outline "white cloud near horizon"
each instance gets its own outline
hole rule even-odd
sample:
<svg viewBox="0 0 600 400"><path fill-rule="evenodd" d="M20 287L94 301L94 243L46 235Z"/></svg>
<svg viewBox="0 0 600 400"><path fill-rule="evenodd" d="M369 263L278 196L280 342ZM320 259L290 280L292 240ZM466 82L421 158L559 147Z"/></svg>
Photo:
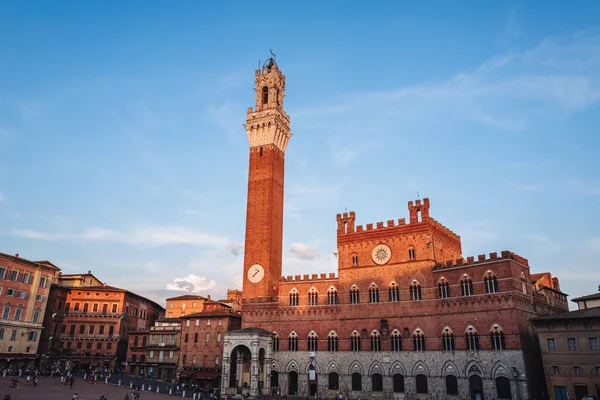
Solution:
<svg viewBox="0 0 600 400"><path fill-rule="evenodd" d="M211 280L205 277L198 276L194 274L191 274L186 277L182 278L177 278L173 279L172 283L166 284L166 289L171 290L183 291L191 293L196 293L205 292L212 289L216 286L216 280Z"/></svg>
<svg viewBox="0 0 600 400"><path fill-rule="evenodd" d="M180 244L191 244L223 248L227 246L230 242L227 238L179 226L152 226L148 227L137 228L129 231L101 228L87 228L78 233L66 232L46 232L28 229L16 229L8 232L13 236L29 239L51 241L67 240L76 241L103 242L112 242L130 245L155 247L167 245Z"/></svg>

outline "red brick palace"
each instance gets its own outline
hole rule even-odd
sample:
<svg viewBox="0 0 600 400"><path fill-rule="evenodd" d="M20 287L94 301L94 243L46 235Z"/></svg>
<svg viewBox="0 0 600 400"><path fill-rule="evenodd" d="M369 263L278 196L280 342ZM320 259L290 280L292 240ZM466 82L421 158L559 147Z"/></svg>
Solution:
<svg viewBox="0 0 600 400"><path fill-rule="evenodd" d="M242 328L225 336L221 385L223 393L277 393L291 395L363 397L426 399L518 399L539 398L545 386L535 333L528 320L533 317L567 310L566 295L561 292L557 278L549 278L544 285L531 275L528 259L508 251L463 258L461 237L431 217L429 199L408 202L408 218L357 226L355 212L337 214L337 273L308 274L288 277L282 275L282 253L285 152L290 138L290 119L284 110L285 78L274 59L270 59L255 74L256 103L254 109L248 108L246 126L250 148L244 267Z"/></svg>

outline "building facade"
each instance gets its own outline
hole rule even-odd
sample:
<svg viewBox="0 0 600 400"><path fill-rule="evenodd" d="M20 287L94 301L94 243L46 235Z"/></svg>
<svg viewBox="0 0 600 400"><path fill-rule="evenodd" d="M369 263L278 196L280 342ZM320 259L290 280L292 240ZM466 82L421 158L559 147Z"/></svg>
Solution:
<svg viewBox="0 0 600 400"><path fill-rule="evenodd" d="M354 211L337 215L337 272L283 277L282 271L284 157L290 136L290 120L283 107L285 79L274 59L269 59L255 74L256 104L247 111L246 129L250 146L247 211L243 274L243 329L228 333L224 344L221 389L223 393L275 393L305 396L335 396L340 393L351 398L365 397L425 399L525 399L543 392L543 375L534 332L529 323L531 316L567 311L566 296L560 290L557 279L533 279L527 259L509 251L463 258L460 237L430 216L430 199L407 202L409 218L357 225Z"/></svg>
<svg viewBox="0 0 600 400"><path fill-rule="evenodd" d="M195 295L183 295L166 299L166 318L178 318L187 314L191 314L203 311L204 309L204 303L206 300L210 300L210 296L206 297Z"/></svg>
<svg viewBox="0 0 600 400"><path fill-rule="evenodd" d="M181 351L178 376L180 382L197 385L202 388L219 388L220 384L223 350L224 335L229 331L241 329L241 313L223 304L216 303L211 305L211 309L199 313L182 316Z"/></svg>
<svg viewBox="0 0 600 400"><path fill-rule="evenodd" d="M579 400L590 395L600 398L600 293L589 295L572 300L578 304L579 310L540 317L532 319L539 338L539 344L543 360L543 366L546 376L547 392L552 400Z"/></svg>
<svg viewBox="0 0 600 400"><path fill-rule="evenodd" d="M31 368L35 362L41 335L43 330L43 323L51 285L57 279L60 269L47 261L32 261L20 258L18 254L13 256L0 252L0 300L2 307L2 317L0 321L0 368Z"/></svg>
<svg viewBox="0 0 600 400"><path fill-rule="evenodd" d="M47 313L51 318L45 326L47 334L44 338L44 357L53 363L60 360L67 369L84 370L100 368L119 371L123 369L126 358L128 336L130 332L149 329L156 319L164 315L164 309L157 303L129 291L103 284L89 272L87 274L67 275L64 280L60 275L57 284L52 287Z"/></svg>
<svg viewBox="0 0 600 400"><path fill-rule="evenodd" d="M130 332L129 338L126 373L135 376L145 377L160 380L171 383L175 383L180 355L181 329L181 319L177 318L162 318L157 320L149 330Z"/></svg>

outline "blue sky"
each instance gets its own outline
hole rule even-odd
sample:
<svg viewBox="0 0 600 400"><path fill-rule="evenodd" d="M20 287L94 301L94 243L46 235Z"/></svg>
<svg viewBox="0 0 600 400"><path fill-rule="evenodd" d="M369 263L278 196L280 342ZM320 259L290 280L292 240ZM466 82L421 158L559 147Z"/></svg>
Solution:
<svg viewBox="0 0 600 400"><path fill-rule="evenodd" d="M222 298L227 288L241 287L242 249L245 221L248 144L243 126L247 107L254 106L253 75L259 60L266 60L271 46L287 79L286 104L294 132L286 156L286 196L284 230L284 275L335 271L335 214L347 208L356 211L358 224L408 217L406 201L429 196L432 216L462 236L464 257L509 249L529 259L532 272L550 271L560 278L562 289L573 297L597 291L600 280L600 163L597 153L600 146L600 3L591 1L501 2L333 2L219 2L101 1L0 2L0 251L34 259L48 259L69 273L91 270L98 278L158 300L183 293L179 288Z"/></svg>

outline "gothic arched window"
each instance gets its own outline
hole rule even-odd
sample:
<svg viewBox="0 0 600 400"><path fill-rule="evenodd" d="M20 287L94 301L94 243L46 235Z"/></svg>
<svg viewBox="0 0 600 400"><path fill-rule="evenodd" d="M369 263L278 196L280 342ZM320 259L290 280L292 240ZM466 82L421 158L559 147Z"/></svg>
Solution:
<svg viewBox="0 0 600 400"><path fill-rule="evenodd" d="M450 328L445 328L442 334L443 350L446 351L454 351L455 348L454 343L454 337L453 333Z"/></svg>
<svg viewBox="0 0 600 400"><path fill-rule="evenodd" d="M391 302L398 302L400 299L399 287L397 286L395 282L392 282L388 290L389 300Z"/></svg>
<svg viewBox="0 0 600 400"><path fill-rule="evenodd" d="M391 335L391 347L392 351L402 351L402 338L400 333L398 330L394 330Z"/></svg>
<svg viewBox="0 0 600 400"><path fill-rule="evenodd" d="M490 339L492 346L492 350L505 350L506 348L505 338L504 333L502 329L499 325L495 324L490 331Z"/></svg>
<svg viewBox="0 0 600 400"><path fill-rule="evenodd" d="M370 288L369 289L369 299L370 303L378 303L379 301L379 292L378 287L374 284L376 283L372 283Z"/></svg>
<svg viewBox="0 0 600 400"><path fill-rule="evenodd" d="M460 282L461 288L461 295L464 296L470 296L474 294L473 291L473 284L471 278L466 274L464 274Z"/></svg>
<svg viewBox="0 0 600 400"><path fill-rule="evenodd" d="M350 290L350 303L353 304L358 304L360 301L360 294L359 289L355 286L357 285L353 285Z"/></svg>
<svg viewBox="0 0 600 400"><path fill-rule="evenodd" d="M351 336L351 351L360 351L360 347L361 341L360 336L357 331L354 331Z"/></svg>
<svg viewBox="0 0 600 400"><path fill-rule="evenodd" d="M499 291L497 278L496 278L495 274L491 271L487 271L484 277L485 293L495 293Z"/></svg>
<svg viewBox="0 0 600 400"><path fill-rule="evenodd" d="M439 282L438 285L439 294L439 298L446 298L450 297L450 288L448 282L444 279L446 278L442 277Z"/></svg>
<svg viewBox="0 0 600 400"><path fill-rule="evenodd" d="M334 286L328 289L327 297L328 301L328 305L337 305L338 303L338 293Z"/></svg>
<svg viewBox="0 0 600 400"><path fill-rule="evenodd" d="M414 351L424 351L425 349L425 338L424 334L420 329L416 329L413 334L413 341Z"/></svg>
<svg viewBox="0 0 600 400"><path fill-rule="evenodd" d="M289 305L292 306L298 306L299 302L299 297L298 292L296 289L292 289L290 292L289 297Z"/></svg>
<svg viewBox="0 0 600 400"><path fill-rule="evenodd" d="M273 335L273 340L272 347L273 351L279 351L279 338L278 334L274 332Z"/></svg>
<svg viewBox="0 0 600 400"><path fill-rule="evenodd" d="M288 340L288 350L291 351L298 351L298 337L296 333L294 332L293 332L289 335Z"/></svg>
<svg viewBox="0 0 600 400"><path fill-rule="evenodd" d="M417 280L413 280L412 284L410 286L410 292L411 300L421 300L421 287Z"/></svg>
<svg viewBox="0 0 600 400"><path fill-rule="evenodd" d="M465 338L467 346L467 350L474 351L479 350L479 337L474 327L470 326L466 329L465 334Z"/></svg>
<svg viewBox="0 0 600 400"><path fill-rule="evenodd" d="M337 334L333 331L328 335L328 351L338 352L338 338Z"/></svg>
<svg viewBox="0 0 600 400"><path fill-rule="evenodd" d="M371 351L375 351L376 352L381 351L381 338L380 334L376 331L373 331L370 338L371 342Z"/></svg>
<svg viewBox="0 0 600 400"><path fill-rule="evenodd" d="M308 347L307 345L307 350L310 351L317 351L318 349L318 338L315 332L313 330L309 335L307 339Z"/></svg>
<svg viewBox="0 0 600 400"><path fill-rule="evenodd" d="M312 288L311 288L308 294L308 304L311 305L318 305L318 293L314 287Z"/></svg>

